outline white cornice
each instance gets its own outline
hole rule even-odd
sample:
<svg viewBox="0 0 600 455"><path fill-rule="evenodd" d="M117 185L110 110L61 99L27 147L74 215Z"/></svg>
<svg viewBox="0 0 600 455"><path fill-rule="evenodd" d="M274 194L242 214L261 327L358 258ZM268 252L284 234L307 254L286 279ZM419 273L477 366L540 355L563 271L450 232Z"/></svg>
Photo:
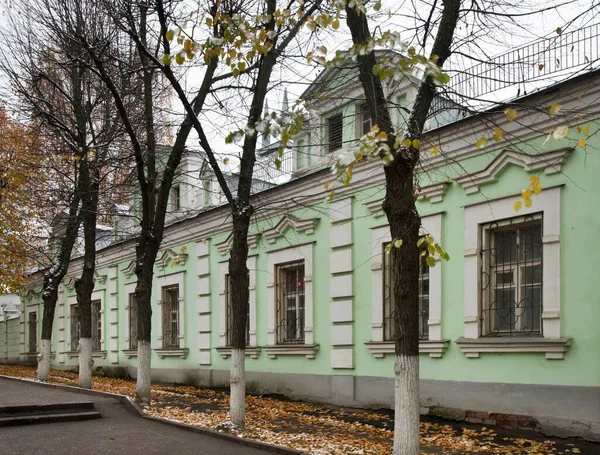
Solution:
<svg viewBox="0 0 600 455"><path fill-rule="evenodd" d="M560 172L565 158L573 149L571 148L564 148L536 155L530 155L508 149L503 150L486 168L478 172L466 175L455 180L465 189L467 195L478 191L480 185L495 181L498 174L506 165L513 164L523 167L527 171L544 170L545 174L551 174Z"/></svg>
<svg viewBox="0 0 600 455"><path fill-rule="evenodd" d="M274 228L263 232L264 237L267 239L268 243L275 243L277 238L283 236L285 230L289 227L299 233L312 234L316 225L319 220L318 218L306 220L302 220L291 215L286 214L277 224Z"/></svg>

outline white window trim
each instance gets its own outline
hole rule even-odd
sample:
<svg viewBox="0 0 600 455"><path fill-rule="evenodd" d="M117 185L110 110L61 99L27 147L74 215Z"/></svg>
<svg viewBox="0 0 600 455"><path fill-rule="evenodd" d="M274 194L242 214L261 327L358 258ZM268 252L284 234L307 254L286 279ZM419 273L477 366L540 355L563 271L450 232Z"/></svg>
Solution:
<svg viewBox="0 0 600 455"><path fill-rule="evenodd" d="M514 196L475 204L465 208L464 290L464 337L455 341L468 358L477 358L481 352L544 352L547 359L562 359L569 343L570 338L561 338L560 317L561 306L560 269L560 186L541 190L540 194L535 196L531 207L523 206L517 214L513 208L518 196ZM495 339L491 337L481 337L480 332L481 297L480 289L481 245L480 225L499 220L536 214L542 212L543 288L542 337L523 337Z"/></svg>
<svg viewBox="0 0 600 455"><path fill-rule="evenodd" d="M157 346L154 350L160 358L167 357L179 357L183 358L187 357L188 349L185 345L184 322L184 303L185 299L184 274L182 272L169 275L157 277L157 286L158 296L157 303L159 318L159 327L157 339ZM179 335L179 348L163 348L162 339L162 317L163 317L161 305L162 305L162 289L165 287L178 285L179 323L178 327Z"/></svg>
<svg viewBox="0 0 600 455"><path fill-rule="evenodd" d="M27 344L26 350L27 350L26 354L36 354L39 352L41 339L40 338L40 322L41 322L39 309L38 305L37 305L27 308L25 324L26 328L26 335L25 339ZM29 322L31 313L36 313L37 322L36 325L37 332L36 333L36 344L37 350L35 353L30 350L29 342L30 332Z"/></svg>
<svg viewBox="0 0 600 455"><path fill-rule="evenodd" d="M100 301L100 306L101 334L100 345L101 349L92 351L92 357L99 358L97 357L106 358L107 354L105 348L105 337L104 335L105 331L104 308L104 290L93 291L91 297L91 301L98 300ZM67 298L67 304L68 310L66 318L67 320L67 325L69 328L67 341L69 349L67 351L67 356L71 358L79 356L79 351L72 351L71 348L71 307L78 304L76 296L71 296Z"/></svg>
<svg viewBox="0 0 600 455"><path fill-rule="evenodd" d="M137 357L137 349L130 349L130 340L129 336L130 332L129 302L129 296L135 293L137 284L137 282L133 282L125 285L124 287L125 303L124 307L125 311L124 319L125 335L125 347L122 352L129 358L133 357Z"/></svg>
<svg viewBox="0 0 600 455"><path fill-rule="evenodd" d="M268 316L267 335L268 345L261 347L271 358L275 358L279 355L303 355L310 359L315 358L319 346L314 344L313 321L313 244L310 243L280 250L268 252L267 259L270 280L267 284L267 309ZM305 275L304 279L305 291L305 326L304 331L305 343L296 345L282 345L276 343L276 302L275 273L277 265L293 261L304 261Z"/></svg>
<svg viewBox="0 0 600 455"><path fill-rule="evenodd" d="M384 341L383 316L383 263L384 245L392 241L389 227L388 225L372 229L372 263L371 267L372 289L372 341L365 344L374 357L381 358L388 354L394 353L394 341ZM441 358L449 340L442 339L441 323L442 307L442 276L440 258L436 258L436 266L431 268L429 272L429 340L419 340L419 353L428 353L430 357ZM430 234L438 243L442 244L442 213L422 217L420 235Z"/></svg>
<svg viewBox="0 0 600 455"><path fill-rule="evenodd" d="M219 347L215 350L225 359L231 356L231 346L227 346L227 326L226 289L226 276L228 275L229 261L219 262ZM260 352L260 348L256 346L256 263L257 257L255 255L247 257L247 267L249 271L249 338L250 336L249 344L246 348L246 356L256 359Z"/></svg>

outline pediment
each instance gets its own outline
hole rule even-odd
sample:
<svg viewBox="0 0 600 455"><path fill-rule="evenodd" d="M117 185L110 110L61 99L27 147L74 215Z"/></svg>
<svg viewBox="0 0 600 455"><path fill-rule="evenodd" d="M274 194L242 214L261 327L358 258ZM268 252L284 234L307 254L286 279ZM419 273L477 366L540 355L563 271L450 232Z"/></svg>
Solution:
<svg viewBox="0 0 600 455"><path fill-rule="evenodd" d="M188 255L183 253L178 253L171 249L166 249L161 256L155 263L156 267L160 270L162 270L166 267L168 263L171 263L173 267L178 264L185 264Z"/></svg>
<svg viewBox="0 0 600 455"><path fill-rule="evenodd" d="M493 159L493 161L483 170L460 177L456 181L461 184L466 193L469 194L479 191L480 185L496 181L498 174L507 166L511 164L522 167L526 171L539 171L543 170L546 175L548 175L560 172L567 155L574 150L571 148L563 148L557 150L539 154L531 155L509 149L505 149Z"/></svg>
<svg viewBox="0 0 600 455"><path fill-rule="evenodd" d="M233 233L230 233L226 240L222 242L214 245L222 256L231 250L233 243ZM247 238L249 248L255 248L258 244L260 234L250 234Z"/></svg>
<svg viewBox="0 0 600 455"><path fill-rule="evenodd" d="M290 228L299 233L312 234L319 219L302 220L291 215L285 215L277 224L276 226L269 230L263 232L263 236L267 239L268 243L274 243L278 237L283 236L286 229Z"/></svg>

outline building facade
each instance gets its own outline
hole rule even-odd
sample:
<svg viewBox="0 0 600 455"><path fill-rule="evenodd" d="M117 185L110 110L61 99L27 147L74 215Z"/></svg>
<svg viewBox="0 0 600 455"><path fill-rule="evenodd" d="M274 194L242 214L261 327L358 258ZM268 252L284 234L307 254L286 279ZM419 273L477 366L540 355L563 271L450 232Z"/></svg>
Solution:
<svg viewBox="0 0 600 455"><path fill-rule="evenodd" d="M422 235L430 235L450 253L450 261L436 260L435 268L422 263L420 278L420 350L421 400L424 410L464 416L467 411L534 416L545 431L600 440L600 293L595 289L600 244L600 204L599 73L591 73L518 100L519 118L510 122L502 111L464 117L459 109L445 114L443 122L433 118L423 139L417 205L422 218ZM357 83L332 83L336 76L326 72L314 83L330 87L330 96L311 101L307 131L295 138L294 176L290 181L253 195L257 209L249 237L250 300L246 355L249 390L284 394L293 398L361 407L390 407L393 403L393 307L387 247L391 239L381 203L385 191L382 164L374 161L356 166L350 187L337 184L328 167L338 152L356 146L357 138L372 127L364 114L361 90ZM231 322L228 261L232 238L227 206L211 206L196 215L169 225L156 263L153 296L153 379L223 387L229 380ZM135 377L137 359L134 239L99 250L93 301L94 366ZM81 270L81 260L75 258L60 290L54 327L52 368L77 368L78 338L77 305L74 282ZM23 298L21 318L5 322L4 333L19 333L19 341L0 348L0 361L35 363L41 325L41 282L34 279ZM399 106L393 112L396 123L402 127L404 107L410 107L416 89L413 81L405 79L388 88ZM532 204L514 211L531 176L540 177L542 192L532 197ZM505 131L505 139L477 148L478 138L491 136L494 127ZM560 141L546 137L561 121L570 126L570 134ZM552 104L562 104L563 118L548 114ZM587 139L585 147L577 147L581 138ZM428 153L435 144L441 153Z"/></svg>

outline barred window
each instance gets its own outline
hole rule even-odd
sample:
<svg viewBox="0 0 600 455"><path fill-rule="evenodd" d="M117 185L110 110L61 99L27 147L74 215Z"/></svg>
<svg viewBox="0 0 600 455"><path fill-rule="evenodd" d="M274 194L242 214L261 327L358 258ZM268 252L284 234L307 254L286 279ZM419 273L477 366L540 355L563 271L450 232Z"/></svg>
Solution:
<svg viewBox="0 0 600 455"><path fill-rule="evenodd" d="M304 261L297 261L288 263L276 265L276 294L277 298L276 309L276 320L277 322L276 333L277 344L302 344L305 342L304 335L305 311Z"/></svg>
<svg viewBox="0 0 600 455"><path fill-rule="evenodd" d="M232 284L230 275L226 273L225 278L225 289L226 311L226 346L232 346L233 334L233 317L232 294ZM248 304L248 311L246 325L246 345L250 345L250 309Z"/></svg>
<svg viewBox="0 0 600 455"><path fill-rule="evenodd" d="M101 300L95 300L91 302L91 307L92 315L91 313L92 322L92 350L100 350L101 348L102 331L101 310Z"/></svg>
<svg viewBox="0 0 600 455"><path fill-rule="evenodd" d="M394 290L393 267L392 255L388 250L390 243L383 245L383 264L384 269L383 278L383 311L384 341L395 341L395 311ZM429 327L428 323L429 317L429 267L426 261L427 255L420 258L419 281L419 339L429 340Z"/></svg>
<svg viewBox="0 0 600 455"><path fill-rule="evenodd" d="M342 148L343 138L343 118L341 112L331 117L326 120L327 132L327 151L330 153Z"/></svg>
<svg viewBox="0 0 600 455"><path fill-rule="evenodd" d="M29 351L27 352L33 353L38 351L37 342L38 321L37 316L37 312L30 312L28 318L28 326L29 332L28 343L28 347Z"/></svg>
<svg viewBox="0 0 600 455"><path fill-rule="evenodd" d="M481 320L483 336L517 336L542 335L541 319L542 309L543 262L542 257L542 215L535 215L496 222L481 226L483 244L481 250L482 263L481 274Z"/></svg>
<svg viewBox="0 0 600 455"><path fill-rule="evenodd" d="M179 348L179 320L180 316L179 311L179 285L170 285L162 288L162 328L163 348Z"/></svg>
<svg viewBox="0 0 600 455"><path fill-rule="evenodd" d="M137 298L135 293L129 293L129 310L128 308L129 315L129 349L134 350L138 348L137 325Z"/></svg>
<svg viewBox="0 0 600 455"><path fill-rule="evenodd" d="M81 330L81 325L79 315L79 309L77 304L75 304L70 306L70 317L71 339L71 351L75 352L79 350L79 342Z"/></svg>

